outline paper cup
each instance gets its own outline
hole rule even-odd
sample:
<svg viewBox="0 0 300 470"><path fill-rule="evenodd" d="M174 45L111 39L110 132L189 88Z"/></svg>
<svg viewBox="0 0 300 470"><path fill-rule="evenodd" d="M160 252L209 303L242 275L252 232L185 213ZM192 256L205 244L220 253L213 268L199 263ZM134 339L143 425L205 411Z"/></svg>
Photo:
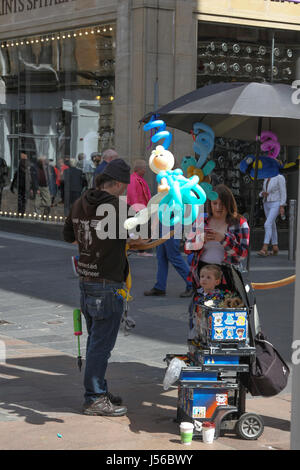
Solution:
<svg viewBox="0 0 300 470"><path fill-rule="evenodd" d="M203 442L207 444L212 444L214 440L215 430L215 423L205 422L202 425L202 434Z"/></svg>
<svg viewBox="0 0 300 470"><path fill-rule="evenodd" d="M181 443L185 445L191 445L191 444L193 437L193 430L194 426L193 423L187 422L182 422L180 425Z"/></svg>

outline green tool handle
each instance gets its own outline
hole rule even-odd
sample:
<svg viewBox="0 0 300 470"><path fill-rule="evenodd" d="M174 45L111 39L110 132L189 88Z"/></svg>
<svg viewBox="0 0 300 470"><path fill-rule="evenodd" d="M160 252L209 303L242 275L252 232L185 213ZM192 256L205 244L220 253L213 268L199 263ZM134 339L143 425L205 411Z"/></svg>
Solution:
<svg viewBox="0 0 300 470"><path fill-rule="evenodd" d="M79 336L82 335L82 327L81 314L81 310L79 309L75 309L73 312L73 316L74 334L75 336Z"/></svg>

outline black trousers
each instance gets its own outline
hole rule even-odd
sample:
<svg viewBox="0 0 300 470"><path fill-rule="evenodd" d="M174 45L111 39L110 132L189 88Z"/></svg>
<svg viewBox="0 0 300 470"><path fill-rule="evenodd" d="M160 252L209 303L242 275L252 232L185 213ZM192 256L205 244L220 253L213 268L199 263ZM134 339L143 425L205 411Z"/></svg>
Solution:
<svg viewBox="0 0 300 470"><path fill-rule="evenodd" d="M18 213L20 213L24 214L26 209L26 192L24 191L19 191L18 194Z"/></svg>

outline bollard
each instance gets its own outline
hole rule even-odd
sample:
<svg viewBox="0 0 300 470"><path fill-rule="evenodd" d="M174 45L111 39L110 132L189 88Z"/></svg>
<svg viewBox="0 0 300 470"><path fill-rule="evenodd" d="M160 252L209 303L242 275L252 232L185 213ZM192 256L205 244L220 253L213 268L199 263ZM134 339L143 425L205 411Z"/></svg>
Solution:
<svg viewBox="0 0 300 470"><path fill-rule="evenodd" d="M297 207L297 201L293 199L292 198L289 202L289 242L288 257L289 261L295 261L296 247L296 239Z"/></svg>

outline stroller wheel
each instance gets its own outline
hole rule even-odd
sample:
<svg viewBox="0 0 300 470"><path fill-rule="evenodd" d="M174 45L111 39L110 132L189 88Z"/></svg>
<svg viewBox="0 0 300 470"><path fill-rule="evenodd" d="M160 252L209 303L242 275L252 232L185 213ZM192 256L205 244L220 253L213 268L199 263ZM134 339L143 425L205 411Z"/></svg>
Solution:
<svg viewBox="0 0 300 470"><path fill-rule="evenodd" d="M264 430L264 425L263 421L261 417L255 413L244 413L237 422L236 427L236 431L237 435L243 439L248 440L255 440L259 438L262 434Z"/></svg>

